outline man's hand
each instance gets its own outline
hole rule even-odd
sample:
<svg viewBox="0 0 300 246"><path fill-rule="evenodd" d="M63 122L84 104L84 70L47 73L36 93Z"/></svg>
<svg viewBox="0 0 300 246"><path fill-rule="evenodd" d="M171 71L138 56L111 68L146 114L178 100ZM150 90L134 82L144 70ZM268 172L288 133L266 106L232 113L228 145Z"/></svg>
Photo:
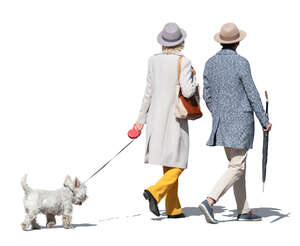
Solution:
<svg viewBox="0 0 300 246"><path fill-rule="evenodd" d="M270 131L272 127L272 123L270 123L265 127L263 129L264 131L268 131L269 132Z"/></svg>

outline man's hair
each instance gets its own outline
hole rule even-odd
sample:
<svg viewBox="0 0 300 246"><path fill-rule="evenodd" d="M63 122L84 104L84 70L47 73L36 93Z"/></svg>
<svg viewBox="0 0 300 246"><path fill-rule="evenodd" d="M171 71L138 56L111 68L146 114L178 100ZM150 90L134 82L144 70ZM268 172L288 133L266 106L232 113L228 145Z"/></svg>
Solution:
<svg viewBox="0 0 300 246"><path fill-rule="evenodd" d="M236 48L239 44L239 42L234 43L228 44L221 43L222 48L225 49L232 49L232 50Z"/></svg>

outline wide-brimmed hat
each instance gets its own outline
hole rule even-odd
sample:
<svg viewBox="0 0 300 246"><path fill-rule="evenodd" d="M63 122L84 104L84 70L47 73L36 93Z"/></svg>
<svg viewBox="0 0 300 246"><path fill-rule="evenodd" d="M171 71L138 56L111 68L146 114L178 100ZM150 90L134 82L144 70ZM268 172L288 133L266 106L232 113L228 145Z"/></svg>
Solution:
<svg viewBox="0 0 300 246"><path fill-rule="evenodd" d="M159 34L157 38L158 43L166 47L171 47L176 46L182 43L183 42L187 35L185 31L179 27L176 23L167 23Z"/></svg>
<svg viewBox="0 0 300 246"><path fill-rule="evenodd" d="M233 23L227 23L222 26L221 31L214 35L215 42L216 41L220 43L227 44L236 43L242 40L246 37L246 32L243 31L238 29L236 25Z"/></svg>

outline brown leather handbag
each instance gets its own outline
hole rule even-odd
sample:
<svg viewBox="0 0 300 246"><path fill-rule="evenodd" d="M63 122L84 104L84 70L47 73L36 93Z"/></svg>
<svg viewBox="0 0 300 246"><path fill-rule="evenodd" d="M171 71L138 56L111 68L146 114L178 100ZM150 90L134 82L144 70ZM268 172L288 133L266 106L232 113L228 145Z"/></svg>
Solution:
<svg viewBox="0 0 300 246"><path fill-rule="evenodd" d="M180 84L181 64L182 56L180 56L178 60L178 64L177 68L178 74L178 83L176 87L176 95L175 112L176 118L183 119L191 120L195 120L201 118L203 114L202 113L200 106L200 89L199 85L197 85L195 93L191 98L185 98L182 94ZM193 74L195 74L194 68L193 70Z"/></svg>

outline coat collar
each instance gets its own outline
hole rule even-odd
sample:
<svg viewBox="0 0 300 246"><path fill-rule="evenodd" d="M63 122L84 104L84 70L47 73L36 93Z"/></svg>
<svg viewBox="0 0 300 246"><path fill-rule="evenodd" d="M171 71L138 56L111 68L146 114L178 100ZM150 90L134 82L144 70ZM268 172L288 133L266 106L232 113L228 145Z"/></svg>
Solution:
<svg viewBox="0 0 300 246"><path fill-rule="evenodd" d="M237 52L233 50L229 49L221 49L218 53L217 51L217 55L233 55L237 54Z"/></svg>
<svg viewBox="0 0 300 246"><path fill-rule="evenodd" d="M168 53L164 51L165 52L162 52L156 55L162 55L160 54L167 55L172 55L183 56L185 55L181 52L176 52Z"/></svg>

